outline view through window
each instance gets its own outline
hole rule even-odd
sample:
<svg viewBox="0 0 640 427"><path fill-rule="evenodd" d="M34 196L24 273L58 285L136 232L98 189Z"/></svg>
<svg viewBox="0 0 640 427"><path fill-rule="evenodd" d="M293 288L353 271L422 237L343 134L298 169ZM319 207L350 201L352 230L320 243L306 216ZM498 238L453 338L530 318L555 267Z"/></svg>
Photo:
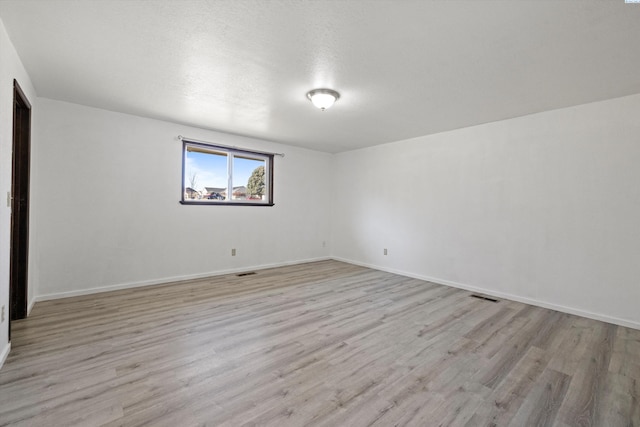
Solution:
<svg viewBox="0 0 640 427"><path fill-rule="evenodd" d="M272 171L273 155L185 141L183 151L183 167L182 204L234 204L257 205L272 205Z"/></svg>

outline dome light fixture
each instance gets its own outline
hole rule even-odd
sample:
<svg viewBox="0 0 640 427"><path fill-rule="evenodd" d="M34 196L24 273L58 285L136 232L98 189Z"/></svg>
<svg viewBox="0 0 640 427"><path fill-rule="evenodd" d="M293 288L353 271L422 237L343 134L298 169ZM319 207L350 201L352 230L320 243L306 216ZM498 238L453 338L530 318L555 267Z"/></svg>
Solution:
<svg viewBox="0 0 640 427"><path fill-rule="evenodd" d="M306 96L316 107L323 111L329 108L340 98L340 94L336 91L331 89L326 89L315 89L308 92Z"/></svg>

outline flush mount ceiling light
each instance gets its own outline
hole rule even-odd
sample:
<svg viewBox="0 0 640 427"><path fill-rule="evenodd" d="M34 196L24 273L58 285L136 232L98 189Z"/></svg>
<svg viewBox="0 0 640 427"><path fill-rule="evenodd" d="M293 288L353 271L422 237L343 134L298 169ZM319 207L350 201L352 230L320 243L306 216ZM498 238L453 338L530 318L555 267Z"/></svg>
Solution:
<svg viewBox="0 0 640 427"><path fill-rule="evenodd" d="M323 111L329 108L340 98L340 94L334 90L328 89L314 89L307 93L307 98L318 108Z"/></svg>

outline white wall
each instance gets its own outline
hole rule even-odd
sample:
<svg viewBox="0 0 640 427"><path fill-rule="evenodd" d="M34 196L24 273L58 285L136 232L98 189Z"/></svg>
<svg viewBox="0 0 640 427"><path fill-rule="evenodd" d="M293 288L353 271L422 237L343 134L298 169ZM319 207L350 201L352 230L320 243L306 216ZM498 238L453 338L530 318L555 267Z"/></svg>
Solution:
<svg viewBox="0 0 640 427"><path fill-rule="evenodd" d="M41 117L38 128L38 178L33 184L38 190L39 204L33 213L39 225L38 239L35 243L39 285L41 299L87 292L99 288L151 283L270 265L276 265L328 257L330 246L323 247L322 241L329 241L330 229L329 185L322 185L330 177L331 155L254 139L235 136L41 98L38 105ZM182 144L177 139L178 135L236 146L285 153L285 158L275 157L274 207L222 206L180 206ZM237 248L237 257L231 257L231 248Z"/></svg>
<svg viewBox="0 0 640 427"><path fill-rule="evenodd" d="M32 105L32 127L34 126L37 114L35 105L36 101L36 94L31 82L8 36L2 21L0 19L0 306L5 306L5 320L0 325L0 366L9 349L8 342L9 279L10 269L10 231L11 211L6 202L7 192L11 191L12 167L13 110L13 80L17 80ZM30 286L28 298L32 300L38 289Z"/></svg>
<svg viewBox="0 0 640 427"><path fill-rule="evenodd" d="M640 95L627 97L538 114L335 155L334 207L332 218L332 255L344 260L461 287L481 289L489 293L631 326L640 326ZM388 255L383 257L383 248L388 248Z"/></svg>

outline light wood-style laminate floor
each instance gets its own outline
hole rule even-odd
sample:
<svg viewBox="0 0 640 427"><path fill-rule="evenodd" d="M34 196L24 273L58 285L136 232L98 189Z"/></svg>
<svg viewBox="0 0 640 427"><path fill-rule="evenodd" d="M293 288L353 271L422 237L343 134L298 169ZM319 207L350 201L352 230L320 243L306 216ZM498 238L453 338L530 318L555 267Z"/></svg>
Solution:
<svg viewBox="0 0 640 427"><path fill-rule="evenodd" d="M37 303L29 319L14 323L12 350L0 374L0 425L57 426L231 426L254 425L287 426L397 426L640 426L640 331L504 300L496 303L471 298L469 292L334 261L327 261L259 271L243 278L232 275Z"/></svg>

